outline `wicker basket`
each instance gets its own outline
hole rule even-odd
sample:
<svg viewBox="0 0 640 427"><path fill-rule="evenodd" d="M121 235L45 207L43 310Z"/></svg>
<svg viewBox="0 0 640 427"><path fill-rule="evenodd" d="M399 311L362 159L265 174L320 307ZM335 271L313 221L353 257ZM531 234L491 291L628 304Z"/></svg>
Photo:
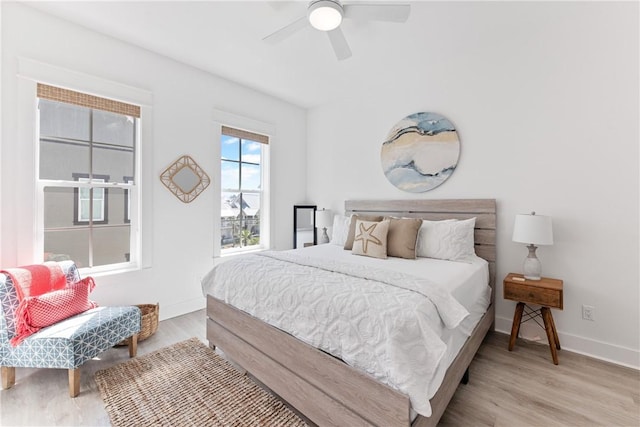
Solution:
<svg viewBox="0 0 640 427"><path fill-rule="evenodd" d="M138 335L138 342L145 340L157 331L159 318L159 303L155 304L142 304L136 305L141 311L141 329ZM128 345L128 340L124 340L118 344L119 346Z"/></svg>

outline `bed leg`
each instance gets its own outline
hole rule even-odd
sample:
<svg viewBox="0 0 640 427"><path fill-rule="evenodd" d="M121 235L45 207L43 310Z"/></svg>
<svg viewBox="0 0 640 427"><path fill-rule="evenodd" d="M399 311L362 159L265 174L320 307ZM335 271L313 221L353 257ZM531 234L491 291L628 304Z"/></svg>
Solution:
<svg viewBox="0 0 640 427"><path fill-rule="evenodd" d="M461 380L461 383L465 385L468 384L469 380L469 368L467 368Z"/></svg>

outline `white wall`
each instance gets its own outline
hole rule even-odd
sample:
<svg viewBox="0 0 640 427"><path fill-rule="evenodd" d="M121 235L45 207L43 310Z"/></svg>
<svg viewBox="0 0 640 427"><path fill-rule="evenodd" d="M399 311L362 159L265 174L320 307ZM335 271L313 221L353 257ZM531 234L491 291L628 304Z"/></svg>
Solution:
<svg viewBox="0 0 640 427"><path fill-rule="evenodd" d="M345 199L468 198L496 198L498 206L497 329L509 332L515 303L502 299L502 279L509 271L520 272L527 248L511 241L514 214L533 211L553 217L555 245L538 249L544 275L564 279L564 311L553 310L563 348L640 368L639 269L639 63L638 3L520 3L428 3L430 19L415 39L425 43L410 57L382 58L376 73L382 79L377 87L358 87L359 81L352 82L357 94L310 110L308 117L308 200L341 212ZM448 181L430 192L415 195L398 190L387 181L380 166L380 146L389 129L405 115L420 111L439 112L455 123L461 140L461 157L456 171ZM582 304L595 306L595 322L581 320Z"/></svg>
<svg viewBox="0 0 640 427"><path fill-rule="evenodd" d="M2 132L3 128L2 125L3 121L2 114L2 96L3 92L2 90L3 80L2 76L3 76L2 67L0 66L0 166L2 163ZM3 34L2 25L2 8L0 4L0 65L1 61L3 50L2 44L3 39L2 32ZM0 172L0 202L2 199L2 194L3 180L2 175ZM3 248L1 243L0 246L0 260L3 259ZM1 234L2 216L3 216L1 208L0 211L0 236Z"/></svg>
<svg viewBox="0 0 640 427"><path fill-rule="evenodd" d="M24 5L2 2L2 121L5 125L2 129L2 153L0 177L2 199L0 215L1 266L12 266L25 255L17 253L18 241L23 238L32 239L32 230L16 227L25 208L33 205L34 188L23 183L21 177L33 181L34 159L19 159L20 144L34 144L33 140L21 140L18 123L18 58L22 57L148 91L153 97L152 182L142 184L152 191L153 250L150 268L135 272L100 277L93 298L101 304L123 304L160 302L162 319L204 307L199 280L213 265L213 242L220 237L213 224L217 213L213 187L219 184L219 164L214 161L219 145L215 137L214 115L221 110L269 125L277 132L271 141L272 186L279 190L272 192L272 247L280 249L290 248L292 239L292 204L305 199L306 111L295 106L158 55L44 14ZM167 191L158 177L173 161L185 154L191 155L212 179L211 186L190 204L184 204Z"/></svg>

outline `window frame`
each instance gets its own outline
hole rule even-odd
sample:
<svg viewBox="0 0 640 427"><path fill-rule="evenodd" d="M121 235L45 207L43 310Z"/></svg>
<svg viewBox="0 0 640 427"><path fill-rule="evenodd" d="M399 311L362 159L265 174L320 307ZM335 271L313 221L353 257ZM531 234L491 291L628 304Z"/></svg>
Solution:
<svg viewBox="0 0 640 427"><path fill-rule="evenodd" d="M124 216L123 221L126 225L131 223L131 194L129 188L125 188L124 201ZM123 181L125 184L134 183L134 176L123 176Z"/></svg>
<svg viewBox="0 0 640 427"><path fill-rule="evenodd" d="M100 272L109 270L135 267L138 263L137 258L132 260L131 253L137 254L138 240L137 234L133 232L137 225L137 221L132 224L123 221L122 226L128 227L129 241L125 261L98 265L94 265L94 238L93 233L101 226L108 226L108 196L109 188L116 189L121 189L129 194L133 186L120 182L109 182L110 176L103 174L94 174L90 162L89 167L89 173L72 173L71 180L57 180L40 177L41 169L41 157L42 141L64 140L66 138L53 138L48 135L42 135L40 131L40 100L52 101L63 104L78 105L72 101L53 99L46 97L39 97L39 88L36 97L36 118L37 140L35 149L37 154L36 177L39 201L42 208L42 220L38 222L39 227L38 231L42 241L43 255L44 251L45 235L48 231L65 231L65 227L56 227L49 230L44 224L44 214L45 207L44 200L46 188L73 187L73 219L72 224L80 230L85 229L89 231L88 246L88 258L89 266L81 266L83 271ZM95 201L89 204L90 213L88 220L84 221L79 219L81 189L88 189L91 195L95 189L103 189L103 201L102 206L103 216L102 220L93 220L92 213ZM85 105L79 105L89 111L89 139L81 141L88 144L89 152L89 163L94 156L94 151L105 144L94 141L93 134L94 112L100 109ZM139 156L140 135L139 130L140 117L134 117L133 128L132 165L135 176L138 169L136 160ZM83 96L83 92L62 88L66 95L74 95ZM108 99L93 95L85 95L99 102L103 101L110 102ZM43 84L45 93L47 88L56 90L55 86ZM131 117L124 113L111 111L112 114L117 114L124 117ZM39 87L42 83L38 82L35 86Z"/></svg>
<svg viewBox="0 0 640 427"><path fill-rule="evenodd" d="M273 215L272 210L271 171L270 152L277 140L277 134L275 125L221 110L215 109L213 113L213 118L211 132L214 138L213 153L214 166L217 176L221 178L221 154L222 128L227 127L238 129L245 129L250 132L268 137L268 145L262 149L261 170L261 183L262 187L260 229L260 247L228 249L222 254L221 245L221 206L222 198L221 183L214 187L214 195L213 236L212 243L214 263L223 262L222 257L251 252L271 249L272 243Z"/></svg>
<svg viewBox="0 0 640 427"><path fill-rule="evenodd" d="M15 207L15 222L10 235L4 236L4 241L13 241L11 255L3 258L7 264L24 265L42 262L44 251L44 186L77 186L79 183L69 184L54 180L48 181L39 181L39 125L37 105L37 82L64 88L140 106L140 122L136 136L138 143L135 164L135 183L119 185L130 190L132 203L131 214L132 220L136 218L137 227L131 227L131 233L136 233L135 244L131 246L131 261L92 268L80 268L81 274L99 276L122 273L153 267L153 182L154 178L152 137L153 123L153 95L150 91L110 80L19 56L17 63L17 93L18 103L16 107L17 129L16 135L20 142L12 151L14 158L30 160L22 164L28 167L15 168L13 175L18 183L10 193L21 201Z"/></svg>
<svg viewBox="0 0 640 427"><path fill-rule="evenodd" d="M263 160L266 156L264 152L268 150L268 142L264 143L241 137L226 134L222 130L220 142L222 150L222 138L225 136L230 136L238 139L238 160L228 159L220 158L221 173L223 162L235 163L238 167L238 188L222 188L222 179L220 179L220 189L221 193L234 193L239 195L240 201L239 219L240 223L240 228L243 229L243 223L246 219L242 206L243 202L243 194L258 194L260 197L260 205L259 212L262 214L263 206L263 179L264 173ZM256 190L243 190L242 173L242 165L251 165L260 167L260 189ZM221 254L224 255L265 249L260 235L260 244L242 246L241 242L239 247L222 248L222 216L220 215L221 225L219 229L220 235ZM260 144L260 162L258 163L247 161L243 161L243 142L250 142ZM261 214L259 223L262 230L262 216ZM218 213L221 214L221 209Z"/></svg>
<svg viewBox="0 0 640 427"><path fill-rule="evenodd" d="M95 209L95 206L91 206L88 218L85 220L81 219L80 215L82 211L82 201L80 189L86 187L74 187L74 194L73 224L78 226L83 225L101 225L108 224L108 188L91 185L88 190L90 191L95 188L99 188L103 190L102 197L102 214L100 219L91 218L91 208ZM79 183L93 184L100 183L108 183L110 175L93 174L90 179L90 174L84 173L72 173L72 178ZM95 202L96 198L91 195L89 199Z"/></svg>

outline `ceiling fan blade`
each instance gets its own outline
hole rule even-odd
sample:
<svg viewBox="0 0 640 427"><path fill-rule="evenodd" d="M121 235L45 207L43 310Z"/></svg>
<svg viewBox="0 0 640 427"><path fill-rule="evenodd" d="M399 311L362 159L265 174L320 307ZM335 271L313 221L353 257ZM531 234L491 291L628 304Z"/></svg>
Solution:
<svg viewBox="0 0 640 427"><path fill-rule="evenodd" d="M393 22L403 23L408 19L411 7L407 4L348 4L343 5L344 15L345 18L366 20Z"/></svg>
<svg viewBox="0 0 640 427"><path fill-rule="evenodd" d="M352 54L351 50L343 33L339 26L335 29L327 32L330 41L332 45L334 51L338 60L343 60L349 58Z"/></svg>
<svg viewBox="0 0 640 427"><path fill-rule="evenodd" d="M278 43L287 38L296 32L302 29L308 25L308 21L306 16L303 16L282 28L267 36L263 38L263 41L272 44Z"/></svg>

